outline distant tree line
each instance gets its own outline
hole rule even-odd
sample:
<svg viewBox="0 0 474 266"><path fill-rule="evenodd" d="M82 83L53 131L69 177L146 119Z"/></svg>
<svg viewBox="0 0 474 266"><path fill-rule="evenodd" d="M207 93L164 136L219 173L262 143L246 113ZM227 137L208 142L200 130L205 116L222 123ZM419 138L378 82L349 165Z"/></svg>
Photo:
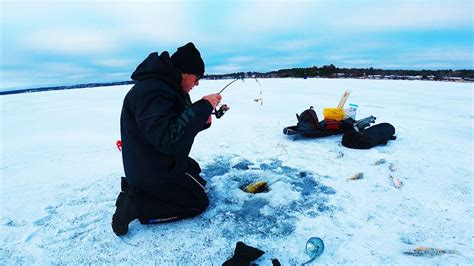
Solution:
<svg viewBox="0 0 474 266"><path fill-rule="evenodd" d="M352 78L375 79L398 79L419 80L462 81L474 82L474 70L418 70L389 70L369 68L339 68L332 64L319 67L314 66L303 68L282 69L263 73L259 72L241 72L218 75L205 75L204 79L224 79L247 78L312 78L316 77L327 78ZM79 84L68 86L44 87L18 90L4 91L0 91L0 95L57 90L74 89L96 87L134 84L135 81L127 81Z"/></svg>
<svg viewBox="0 0 474 266"><path fill-rule="evenodd" d="M255 77L258 78L286 78L290 77L295 78L308 78L312 77L333 78L362 78L385 79L408 79L433 80L474 81L474 70L405 70L388 70L371 68L339 68L332 64L319 67L314 66L310 67L302 68L280 69L280 70L263 73L259 72L242 72L219 75L206 75L205 78L210 79L235 78Z"/></svg>
<svg viewBox="0 0 474 266"><path fill-rule="evenodd" d="M113 86L124 85L133 84L136 82L134 81L120 81L116 82L109 82L95 83L79 84L67 86L42 87L36 88L24 89L18 90L4 91L0 91L0 95L4 95L15 94L33 92L49 91L56 90L79 89L84 88L91 88L98 87Z"/></svg>

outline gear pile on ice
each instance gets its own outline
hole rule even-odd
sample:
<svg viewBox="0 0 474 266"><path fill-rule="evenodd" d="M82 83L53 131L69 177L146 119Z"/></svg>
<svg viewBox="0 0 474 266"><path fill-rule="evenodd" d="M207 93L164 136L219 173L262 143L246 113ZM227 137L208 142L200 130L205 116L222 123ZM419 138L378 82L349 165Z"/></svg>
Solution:
<svg viewBox="0 0 474 266"><path fill-rule="evenodd" d="M351 103L349 108L344 111L343 107L351 91L346 90L343 95L337 107L338 108L324 108L324 119L320 122L316 112L312 106L301 113L296 115L298 121L297 125L286 127L282 130L285 135L299 135L311 138L317 138L340 134L344 134L342 140L342 145L348 148L359 149L368 149L378 145L386 145L388 141L396 139L395 134L395 129L390 123L383 123L372 126L369 126L375 122L376 117L370 116L359 120L355 120L355 114L357 105Z"/></svg>

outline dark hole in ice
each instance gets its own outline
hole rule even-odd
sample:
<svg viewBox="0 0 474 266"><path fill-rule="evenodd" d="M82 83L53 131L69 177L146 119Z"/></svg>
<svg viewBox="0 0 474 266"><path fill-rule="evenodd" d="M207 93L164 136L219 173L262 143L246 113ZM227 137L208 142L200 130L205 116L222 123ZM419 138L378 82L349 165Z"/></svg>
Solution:
<svg viewBox="0 0 474 266"><path fill-rule="evenodd" d="M316 217L322 213L335 211L334 207L328 204L328 195L336 193L334 189L319 182L323 177L302 169L298 169L286 166L279 160L270 160L264 163L257 164L256 168L252 167L253 163L245 159L239 160L237 164L230 163L235 161L235 156L216 157L212 163L204 166L202 173L208 182L209 190L210 206L206 212L212 214L211 222L218 225L220 231L216 233L225 237L230 241L238 240L251 234L264 238L288 235L294 232L297 219L303 216ZM275 194L275 198L267 198L265 192L279 192L278 188L272 189L274 178L286 184L282 187L300 194L300 198L296 197L284 200L282 205L279 200L287 195ZM237 194L236 189L244 191L247 186L258 181L265 181L271 184L270 188L266 187L260 194L245 196Z"/></svg>

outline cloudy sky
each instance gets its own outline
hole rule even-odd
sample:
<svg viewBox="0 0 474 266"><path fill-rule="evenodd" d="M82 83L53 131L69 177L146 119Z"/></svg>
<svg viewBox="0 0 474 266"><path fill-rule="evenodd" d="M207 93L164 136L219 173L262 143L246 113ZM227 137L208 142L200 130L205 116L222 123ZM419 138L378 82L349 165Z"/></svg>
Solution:
<svg viewBox="0 0 474 266"><path fill-rule="evenodd" d="M473 46L473 0L418 1L343 0L301 1L297 0L275 1L154 1L149 0L131 1L104 1L100 4L93 1L69 1L47 0L43 1L21 0L7 1L1 0L1 90L98 82L129 80L131 72L150 52L173 51L178 47L192 40L201 52L206 63L206 74L213 74L243 71L268 71L294 67L320 66L332 63L339 67L367 67L395 69L474 69Z"/></svg>

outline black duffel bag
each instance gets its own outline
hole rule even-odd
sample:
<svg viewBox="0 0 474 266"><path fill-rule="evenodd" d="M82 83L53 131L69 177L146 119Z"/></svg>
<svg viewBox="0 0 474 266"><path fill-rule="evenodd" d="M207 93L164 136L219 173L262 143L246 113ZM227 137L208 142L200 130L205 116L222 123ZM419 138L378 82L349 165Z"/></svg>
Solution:
<svg viewBox="0 0 474 266"><path fill-rule="evenodd" d="M356 130L352 129L345 132L342 139L342 145L348 148L359 149L368 149L378 145L386 145L388 141L396 139L395 132L395 128L391 124L387 123L381 123L365 129L358 132Z"/></svg>

